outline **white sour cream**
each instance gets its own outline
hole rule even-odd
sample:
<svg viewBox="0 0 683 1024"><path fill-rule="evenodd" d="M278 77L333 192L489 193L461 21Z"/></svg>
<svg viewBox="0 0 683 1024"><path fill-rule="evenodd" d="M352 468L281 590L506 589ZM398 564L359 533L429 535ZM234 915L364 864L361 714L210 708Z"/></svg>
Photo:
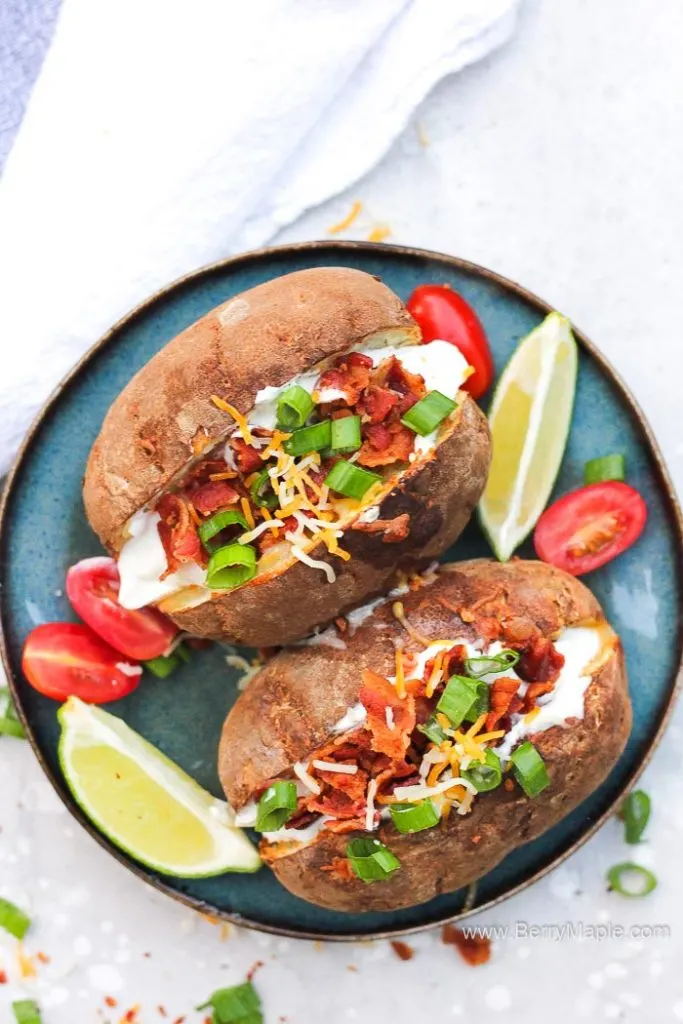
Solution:
<svg viewBox="0 0 683 1024"><path fill-rule="evenodd" d="M206 574L205 569L194 563L188 563L163 579L159 578L167 571L167 559L157 527L160 520L158 513L139 511L130 520L127 527L130 538L124 545L119 556L118 567L120 578L119 602L124 608L137 609L156 602L189 586L203 586Z"/></svg>

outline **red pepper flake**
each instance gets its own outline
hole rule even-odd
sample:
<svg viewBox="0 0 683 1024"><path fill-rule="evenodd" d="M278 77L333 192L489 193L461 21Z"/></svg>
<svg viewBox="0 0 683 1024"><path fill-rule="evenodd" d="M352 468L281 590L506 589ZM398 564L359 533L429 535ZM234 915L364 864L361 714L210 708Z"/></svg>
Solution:
<svg viewBox="0 0 683 1024"><path fill-rule="evenodd" d="M107 996L104 998L104 1002L107 1007L114 1008L118 1005L118 1001L112 996Z"/></svg>
<svg viewBox="0 0 683 1024"><path fill-rule="evenodd" d="M7 976L4 970L0 970L0 984L7 984L8 980Z"/></svg>
<svg viewBox="0 0 683 1024"><path fill-rule="evenodd" d="M36 956L40 963L45 965L50 963L51 959L48 955L43 952L39 951Z"/></svg>
<svg viewBox="0 0 683 1024"><path fill-rule="evenodd" d="M172 1023L175 1024L184 1024L186 1017L184 1016L180 1016Z"/></svg>
<svg viewBox="0 0 683 1024"><path fill-rule="evenodd" d="M485 936L473 935L467 935L460 929L447 923L442 930L442 943L455 946L465 962L472 966L482 965L489 961L491 953L491 940Z"/></svg>
<svg viewBox="0 0 683 1024"><path fill-rule="evenodd" d="M254 976L258 970L264 966L264 961L258 960L253 963L246 976L247 981L251 982Z"/></svg>
<svg viewBox="0 0 683 1024"><path fill-rule="evenodd" d="M411 960L414 956L414 950L408 943L398 940L391 940L390 945L400 960L405 961Z"/></svg>
<svg viewBox="0 0 683 1024"><path fill-rule="evenodd" d="M504 780L504 787L506 791L511 792L514 790L514 780L508 777L508 778Z"/></svg>
<svg viewBox="0 0 683 1024"><path fill-rule="evenodd" d="M136 1004L136 1005L130 1008L123 1016L121 1020L121 1024L137 1024L136 1019L140 1009L140 1004Z"/></svg>

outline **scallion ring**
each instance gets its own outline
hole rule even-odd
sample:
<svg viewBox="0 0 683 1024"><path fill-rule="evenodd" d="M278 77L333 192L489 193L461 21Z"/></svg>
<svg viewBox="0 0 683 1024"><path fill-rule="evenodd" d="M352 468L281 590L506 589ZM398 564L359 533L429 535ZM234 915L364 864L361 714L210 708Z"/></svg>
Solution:
<svg viewBox="0 0 683 1024"><path fill-rule="evenodd" d="M210 1007L214 1010L213 1017L215 1024L263 1024L263 1018L260 998L250 980L239 985L221 989L214 992L208 1001L196 1008L199 1012Z"/></svg>
<svg viewBox="0 0 683 1024"><path fill-rule="evenodd" d="M433 714L423 724L418 726L418 731L422 732L432 742L438 745L447 740L448 736Z"/></svg>
<svg viewBox="0 0 683 1024"><path fill-rule="evenodd" d="M504 649L497 654L491 655L476 656L465 659L465 671L469 677L478 678L490 674L502 673L514 667L519 660L521 654L510 649Z"/></svg>
<svg viewBox="0 0 683 1024"><path fill-rule="evenodd" d="M265 507L270 509L274 509L278 507L279 501L272 488L272 484L268 468L264 467L256 475L250 486L250 494L255 504L260 507Z"/></svg>
<svg viewBox="0 0 683 1024"><path fill-rule="evenodd" d="M242 585L256 575L257 552L253 546L236 543L231 543L213 552L208 563L206 581L206 586L213 590L224 590L233 589Z"/></svg>
<svg viewBox="0 0 683 1024"><path fill-rule="evenodd" d="M356 415L339 418L331 421L331 439L330 450L331 454L342 454L356 452L362 446L361 427L361 417Z"/></svg>
<svg viewBox="0 0 683 1024"><path fill-rule="evenodd" d="M593 459L587 462L584 467L584 485L608 481L625 481L625 458L623 454L615 453Z"/></svg>
<svg viewBox="0 0 683 1024"><path fill-rule="evenodd" d="M329 448L331 439L331 421L327 419L293 431L291 435L283 444L285 452L293 456L298 456Z"/></svg>
<svg viewBox="0 0 683 1024"><path fill-rule="evenodd" d="M299 385L294 384L285 390L280 396L277 403L277 419L278 425L289 431L303 427L314 407L314 402L309 392Z"/></svg>
<svg viewBox="0 0 683 1024"><path fill-rule="evenodd" d="M455 728L459 727L475 704L478 698L474 681L466 677L460 676L451 676L436 706L438 711L444 714Z"/></svg>
<svg viewBox="0 0 683 1024"><path fill-rule="evenodd" d="M149 671L158 678L164 679L170 676L181 664L189 661L191 656L187 647L181 643L169 654L160 656L143 662L143 667Z"/></svg>
<svg viewBox="0 0 683 1024"><path fill-rule="evenodd" d="M619 812L619 817L623 820L625 828L625 839L627 843L633 845L639 843L649 820L651 812L651 802L649 797L643 790L636 790L628 795L624 801Z"/></svg>
<svg viewBox="0 0 683 1024"><path fill-rule="evenodd" d="M543 759L531 742L526 741L513 751L510 757L513 773L517 781L528 797L534 798L547 787L550 782L545 763Z"/></svg>
<svg viewBox="0 0 683 1024"><path fill-rule="evenodd" d="M23 1000L15 1001L11 1004L15 1019L16 1024L42 1024L42 1018L37 1003L33 1000L27 999Z"/></svg>
<svg viewBox="0 0 683 1024"><path fill-rule="evenodd" d="M199 525L198 530L199 537L207 551L212 552L218 545L213 543L213 539L224 530L229 527L236 525L240 526L246 530L247 524L243 514L239 511L235 509L228 509L216 513Z"/></svg>
<svg viewBox="0 0 683 1024"><path fill-rule="evenodd" d="M410 408L401 419L401 423L419 435L426 436L432 433L457 407L457 403L447 397L438 391L432 391Z"/></svg>
<svg viewBox="0 0 683 1024"><path fill-rule="evenodd" d="M416 803L398 803L389 805L392 822L398 831L405 834L411 834L431 828L438 824L440 820L440 815L432 801L427 799Z"/></svg>
<svg viewBox="0 0 683 1024"><path fill-rule="evenodd" d="M355 875L366 883L385 880L391 876L400 866L400 861L383 843L375 839L364 839L360 838L349 841L346 850L348 860Z"/></svg>
<svg viewBox="0 0 683 1024"><path fill-rule="evenodd" d="M361 500L370 488L381 479L381 477L352 463L343 460L336 463L325 479L323 483L336 493L357 500Z"/></svg>
<svg viewBox="0 0 683 1024"><path fill-rule="evenodd" d="M23 939L31 923L31 919L18 907L7 899L0 898L0 927L19 940Z"/></svg>
<svg viewBox="0 0 683 1024"><path fill-rule="evenodd" d="M254 827L256 832L274 832L281 828L292 815L297 805L297 790L294 782L278 780L270 785L265 791L261 797L258 804L256 823Z"/></svg>
<svg viewBox="0 0 683 1024"><path fill-rule="evenodd" d="M500 759L493 750L486 750L484 762L472 762L469 767L461 772L462 776L471 782L479 792L486 792L496 788L502 783L502 767Z"/></svg>
<svg viewBox="0 0 683 1024"><path fill-rule="evenodd" d="M607 873L607 877L609 888L620 893L621 895L632 898L639 898L647 895L657 887L657 879L651 871L633 862L624 862L611 867Z"/></svg>

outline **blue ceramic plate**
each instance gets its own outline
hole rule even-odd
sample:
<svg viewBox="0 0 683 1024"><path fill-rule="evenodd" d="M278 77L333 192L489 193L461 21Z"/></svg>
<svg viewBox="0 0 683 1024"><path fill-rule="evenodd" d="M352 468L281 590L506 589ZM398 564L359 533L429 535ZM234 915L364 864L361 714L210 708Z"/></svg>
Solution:
<svg viewBox="0 0 683 1024"><path fill-rule="evenodd" d="M74 804L57 765L57 705L35 693L20 676L20 654L25 637L36 623L74 618L63 593L65 572L75 560L98 553L98 543L85 521L81 500L81 481L86 458L107 408L136 371L183 328L229 297L275 276L311 266L344 264L378 275L404 298L421 282L448 283L464 295L481 317L500 371L519 341L550 311L544 302L488 271L449 257L417 250L357 243L322 243L284 247L227 260L178 282L133 312L96 345L50 400L29 435L5 493L0 540L0 609L3 633L3 657L15 697L40 762L68 808L111 854L150 883L191 906L261 929L299 936L346 939L392 934L428 927L465 913L465 891L442 896L424 905L391 913L347 915L306 904L285 891L268 871L189 881L163 878L138 866L97 833ZM671 484L649 429L630 396L597 351L580 335L580 366L574 420L556 491L558 495L581 484L585 460L610 451L626 452L629 481L645 496L650 514L647 527L637 546L587 579L622 638L627 656L634 710L634 727L626 752L605 783L580 808L538 840L517 850L478 885L475 908L486 907L520 890L568 855L598 827L642 768L658 740L674 696L681 657L681 522ZM227 667L220 647L214 645L165 682L147 678L135 693L109 708L161 749L213 793L220 795L215 759L221 724L236 695L234 672ZM452 560L491 554L475 521L446 557ZM521 554L533 555L528 544Z"/></svg>

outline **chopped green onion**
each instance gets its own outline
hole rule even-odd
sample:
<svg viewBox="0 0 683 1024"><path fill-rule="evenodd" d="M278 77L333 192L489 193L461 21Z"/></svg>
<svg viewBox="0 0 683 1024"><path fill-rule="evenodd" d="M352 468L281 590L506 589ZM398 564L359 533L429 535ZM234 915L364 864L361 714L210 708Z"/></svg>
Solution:
<svg viewBox="0 0 683 1024"><path fill-rule="evenodd" d="M250 980L242 984L215 991L207 1002L195 1008L199 1011L212 1007L213 1011L214 1024L263 1024L261 1000Z"/></svg>
<svg viewBox="0 0 683 1024"><path fill-rule="evenodd" d="M432 391L410 408L401 419L401 423L421 436L426 436L432 433L457 407L457 403L448 398L439 391Z"/></svg>
<svg viewBox="0 0 683 1024"><path fill-rule="evenodd" d="M163 655L143 662L143 667L158 678L163 679L167 678L178 668L181 663L180 659L174 651L168 655Z"/></svg>
<svg viewBox="0 0 683 1024"><path fill-rule="evenodd" d="M173 652L179 657L182 662L187 663L190 661L192 656L190 648L184 643L182 642L175 647Z"/></svg>
<svg viewBox="0 0 683 1024"><path fill-rule="evenodd" d="M325 485L337 493L360 501L366 493L381 477L349 462L342 460L335 464L324 480Z"/></svg>
<svg viewBox="0 0 683 1024"><path fill-rule="evenodd" d="M436 707L438 711L446 715L452 725L456 728L464 721L470 711L478 700L478 695L473 680L460 676L452 676L448 681Z"/></svg>
<svg viewBox="0 0 683 1024"><path fill-rule="evenodd" d="M391 804L389 808L393 824L400 833L410 834L419 832L433 827L439 823L440 815L431 800L426 800L416 803L409 803Z"/></svg>
<svg viewBox="0 0 683 1024"><path fill-rule="evenodd" d="M468 676L475 678L479 678L485 675L503 672L512 668L516 665L520 657L520 653L506 648L495 655L477 656L465 659L465 669Z"/></svg>
<svg viewBox="0 0 683 1024"><path fill-rule="evenodd" d="M474 723L485 713L489 711L489 687L487 683L482 680L473 680L475 696L475 700L465 717L465 721Z"/></svg>
<svg viewBox="0 0 683 1024"><path fill-rule="evenodd" d="M277 404L277 421L280 426L290 431L304 426L314 407L314 402L309 392L299 385L294 384L281 394Z"/></svg>
<svg viewBox="0 0 683 1024"><path fill-rule="evenodd" d="M212 553L208 564L206 582L207 587L214 590L233 589L253 578L256 574L257 553L254 547L237 543L231 543Z"/></svg>
<svg viewBox="0 0 683 1024"><path fill-rule="evenodd" d="M233 509L218 512L213 515L207 520L199 525L198 530L199 537L206 549L210 552L216 549L216 544L210 543L214 537L225 529L234 525L238 525L245 529L247 528L247 523L242 513Z"/></svg>
<svg viewBox="0 0 683 1024"><path fill-rule="evenodd" d="M643 790L636 790L628 795L624 801L619 812L619 817L624 821L626 842L633 845L639 843L649 820L651 811L651 802L649 797Z"/></svg>
<svg viewBox="0 0 683 1024"><path fill-rule="evenodd" d="M400 862L390 850L381 842L375 839L354 839L349 842L346 849L347 856L352 869L356 876L367 883L384 880L390 877L400 866Z"/></svg>
<svg viewBox="0 0 683 1024"><path fill-rule="evenodd" d="M331 420L331 439L330 450L331 454L339 454L356 452L362 446L361 429L361 417L356 415Z"/></svg>
<svg viewBox="0 0 683 1024"><path fill-rule="evenodd" d="M486 792L496 788L502 783L502 768L500 758L491 750L485 750L485 762L472 762L468 768L461 771L462 776L467 779L474 785L478 792Z"/></svg>
<svg viewBox="0 0 683 1024"><path fill-rule="evenodd" d="M255 504L260 507L265 507L272 509L278 507L279 501L272 488L272 484L268 469L269 468L265 467L259 471L250 486L250 494Z"/></svg>
<svg viewBox="0 0 683 1024"><path fill-rule="evenodd" d="M625 896L638 898L647 895L654 890L657 884L657 880L654 874L645 868L633 862L624 862L611 867L607 873L609 888L616 891Z"/></svg>
<svg viewBox="0 0 683 1024"><path fill-rule="evenodd" d="M304 427L293 432L290 437L283 444L284 451L293 456L297 456L329 448L331 440L331 421L327 419L320 422Z"/></svg>
<svg viewBox="0 0 683 1024"><path fill-rule="evenodd" d="M623 454L615 453L606 456L595 458L586 463L584 469L584 484L588 485L611 480L625 481L625 458Z"/></svg>
<svg viewBox="0 0 683 1024"><path fill-rule="evenodd" d="M8 900L0 898L0 927L19 940L23 939L31 923L31 919L19 908Z"/></svg>
<svg viewBox="0 0 683 1024"><path fill-rule="evenodd" d="M550 782L546 767L542 757L531 742L526 741L517 748L511 755L512 768L514 776L526 794L532 798L536 796L546 788Z"/></svg>
<svg viewBox="0 0 683 1024"><path fill-rule="evenodd" d="M0 735L9 735L18 738L25 738L25 732L21 723L18 717L7 688L0 688Z"/></svg>
<svg viewBox="0 0 683 1024"><path fill-rule="evenodd" d="M12 1008L15 1018L16 1024L42 1024L42 1018L37 1004L34 1000L26 999L28 1000L13 1001Z"/></svg>
<svg viewBox="0 0 683 1024"><path fill-rule="evenodd" d="M428 737L429 740L438 745L449 739L446 733L438 722L434 714L432 714L423 725L418 725L418 730Z"/></svg>
<svg viewBox="0 0 683 1024"><path fill-rule="evenodd" d="M281 828L292 815L297 805L297 791L295 783L291 781L276 781L268 787L259 800L256 823L254 827L257 832L274 832Z"/></svg>

